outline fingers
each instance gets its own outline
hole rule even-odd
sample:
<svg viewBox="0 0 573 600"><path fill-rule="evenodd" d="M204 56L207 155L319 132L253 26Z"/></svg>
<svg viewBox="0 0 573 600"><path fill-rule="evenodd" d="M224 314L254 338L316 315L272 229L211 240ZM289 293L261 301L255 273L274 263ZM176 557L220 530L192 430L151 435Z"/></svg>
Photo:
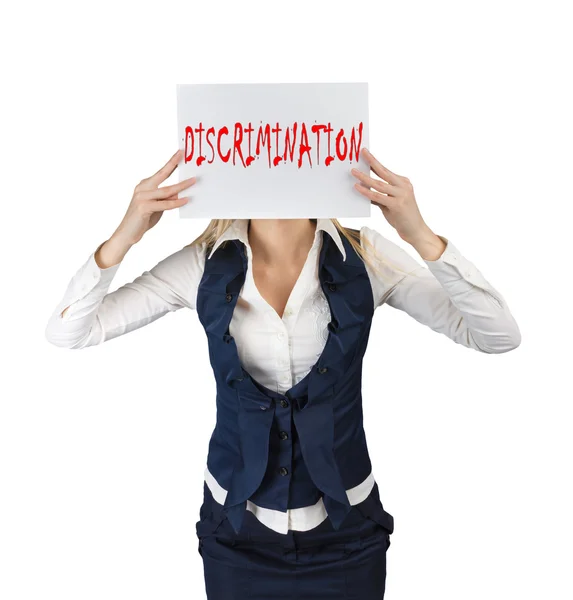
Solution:
<svg viewBox="0 0 573 600"><path fill-rule="evenodd" d="M379 192L386 194L390 196L395 196L399 193L399 188L379 180L377 180L354 168L350 171L354 176L362 182L369 188L373 188Z"/></svg>
<svg viewBox="0 0 573 600"><path fill-rule="evenodd" d="M151 212L158 212L178 208L185 205L190 199L190 197L176 198L178 197L173 197L162 201L153 203L150 209Z"/></svg>
<svg viewBox="0 0 573 600"><path fill-rule="evenodd" d="M361 152L362 157L364 158L374 173L384 180L390 184L398 186L402 178L398 175L392 172L381 164L366 148L363 148Z"/></svg>
<svg viewBox="0 0 573 600"><path fill-rule="evenodd" d="M391 206L393 202L395 202L394 198L376 191L372 191L360 184L355 184L355 188L363 195L368 198L374 203L381 206L387 207Z"/></svg>
<svg viewBox="0 0 573 600"><path fill-rule="evenodd" d="M156 189L137 192L139 199L144 201L155 200L165 200L192 186L196 181L196 177L192 177L175 184Z"/></svg>
<svg viewBox="0 0 573 600"><path fill-rule="evenodd" d="M183 150L180 149L172 156L166 164L153 175L149 179L148 181L156 186L165 181L174 171L177 167L180 160L182 156Z"/></svg>

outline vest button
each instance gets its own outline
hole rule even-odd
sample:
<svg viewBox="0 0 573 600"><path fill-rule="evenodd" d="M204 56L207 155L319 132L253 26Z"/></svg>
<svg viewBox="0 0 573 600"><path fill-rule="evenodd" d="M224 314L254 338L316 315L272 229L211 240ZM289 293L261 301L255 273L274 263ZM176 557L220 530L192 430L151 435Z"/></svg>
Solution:
<svg viewBox="0 0 573 600"><path fill-rule="evenodd" d="M288 438L288 433L285 431L281 431L279 434L280 438L283 440L289 439Z"/></svg>
<svg viewBox="0 0 573 600"><path fill-rule="evenodd" d="M226 294L226 300L227 302L231 302L232 300L232 294Z"/></svg>
<svg viewBox="0 0 573 600"><path fill-rule="evenodd" d="M331 282L328 286L329 290L332 291L336 291L337 287L336 284L332 283Z"/></svg>
<svg viewBox="0 0 573 600"><path fill-rule="evenodd" d="M288 475L288 469L285 467L280 467L279 472L282 476L284 476Z"/></svg>
<svg viewBox="0 0 573 600"><path fill-rule="evenodd" d="M326 367L320 367L318 370L319 373L322 374L326 373L328 370L328 368Z"/></svg>
<svg viewBox="0 0 573 600"><path fill-rule="evenodd" d="M280 402L281 407L283 408L287 408L289 405L288 401L284 399L281 399Z"/></svg>

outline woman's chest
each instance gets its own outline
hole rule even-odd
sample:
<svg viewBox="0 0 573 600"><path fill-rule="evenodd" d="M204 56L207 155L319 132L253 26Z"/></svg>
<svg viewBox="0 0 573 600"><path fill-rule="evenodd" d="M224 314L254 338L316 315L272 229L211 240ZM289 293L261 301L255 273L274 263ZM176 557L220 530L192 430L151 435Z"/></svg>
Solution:
<svg viewBox="0 0 573 600"><path fill-rule="evenodd" d="M258 381L267 387L278 392L284 392L301 380L316 362L323 350L328 336L328 324L332 318L328 302L317 280L311 277L298 280L289 297L281 317L277 312L259 293L252 277L248 274L234 310L229 329L235 340L240 361L245 369Z"/></svg>

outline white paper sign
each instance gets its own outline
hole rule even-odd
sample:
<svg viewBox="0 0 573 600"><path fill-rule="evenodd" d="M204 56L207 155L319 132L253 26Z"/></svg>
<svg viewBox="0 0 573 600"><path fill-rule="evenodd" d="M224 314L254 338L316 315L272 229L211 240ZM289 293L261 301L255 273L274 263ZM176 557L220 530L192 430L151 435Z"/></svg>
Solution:
<svg viewBox="0 0 573 600"><path fill-rule="evenodd" d="M177 86L178 125L178 147L184 150L184 158L178 168L180 181L195 175L198 181L178 196L190 196L189 202L179 209L179 216L189 218L330 218L370 216L371 202L352 187L358 181L349 171L355 166L368 174L369 166L359 155L361 148L368 147L368 83L279 83L273 84L189 84Z"/></svg>

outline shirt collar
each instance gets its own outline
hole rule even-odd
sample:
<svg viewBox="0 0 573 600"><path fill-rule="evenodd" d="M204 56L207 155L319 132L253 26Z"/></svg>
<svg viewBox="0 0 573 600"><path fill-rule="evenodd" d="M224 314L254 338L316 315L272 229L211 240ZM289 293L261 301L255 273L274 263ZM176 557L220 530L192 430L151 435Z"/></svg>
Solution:
<svg viewBox="0 0 573 600"><path fill-rule="evenodd" d="M220 237L216 241L208 257L209 259L220 245L226 240L238 239L248 247L248 231L249 219L235 219ZM336 244L343 257L343 260L346 260L346 252L339 232L332 219L326 218L317 218L316 234L317 236L319 231L324 231L329 234Z"/></svg>
<svg viewBox="0 0 573 600"><path fill-rule="evenodd" d="M235 219L231 224L216 241L208 257L211 258L214 253L223 242L227 240L237 239L244 243L248 247L248 229L249 219Z"/></svg>

